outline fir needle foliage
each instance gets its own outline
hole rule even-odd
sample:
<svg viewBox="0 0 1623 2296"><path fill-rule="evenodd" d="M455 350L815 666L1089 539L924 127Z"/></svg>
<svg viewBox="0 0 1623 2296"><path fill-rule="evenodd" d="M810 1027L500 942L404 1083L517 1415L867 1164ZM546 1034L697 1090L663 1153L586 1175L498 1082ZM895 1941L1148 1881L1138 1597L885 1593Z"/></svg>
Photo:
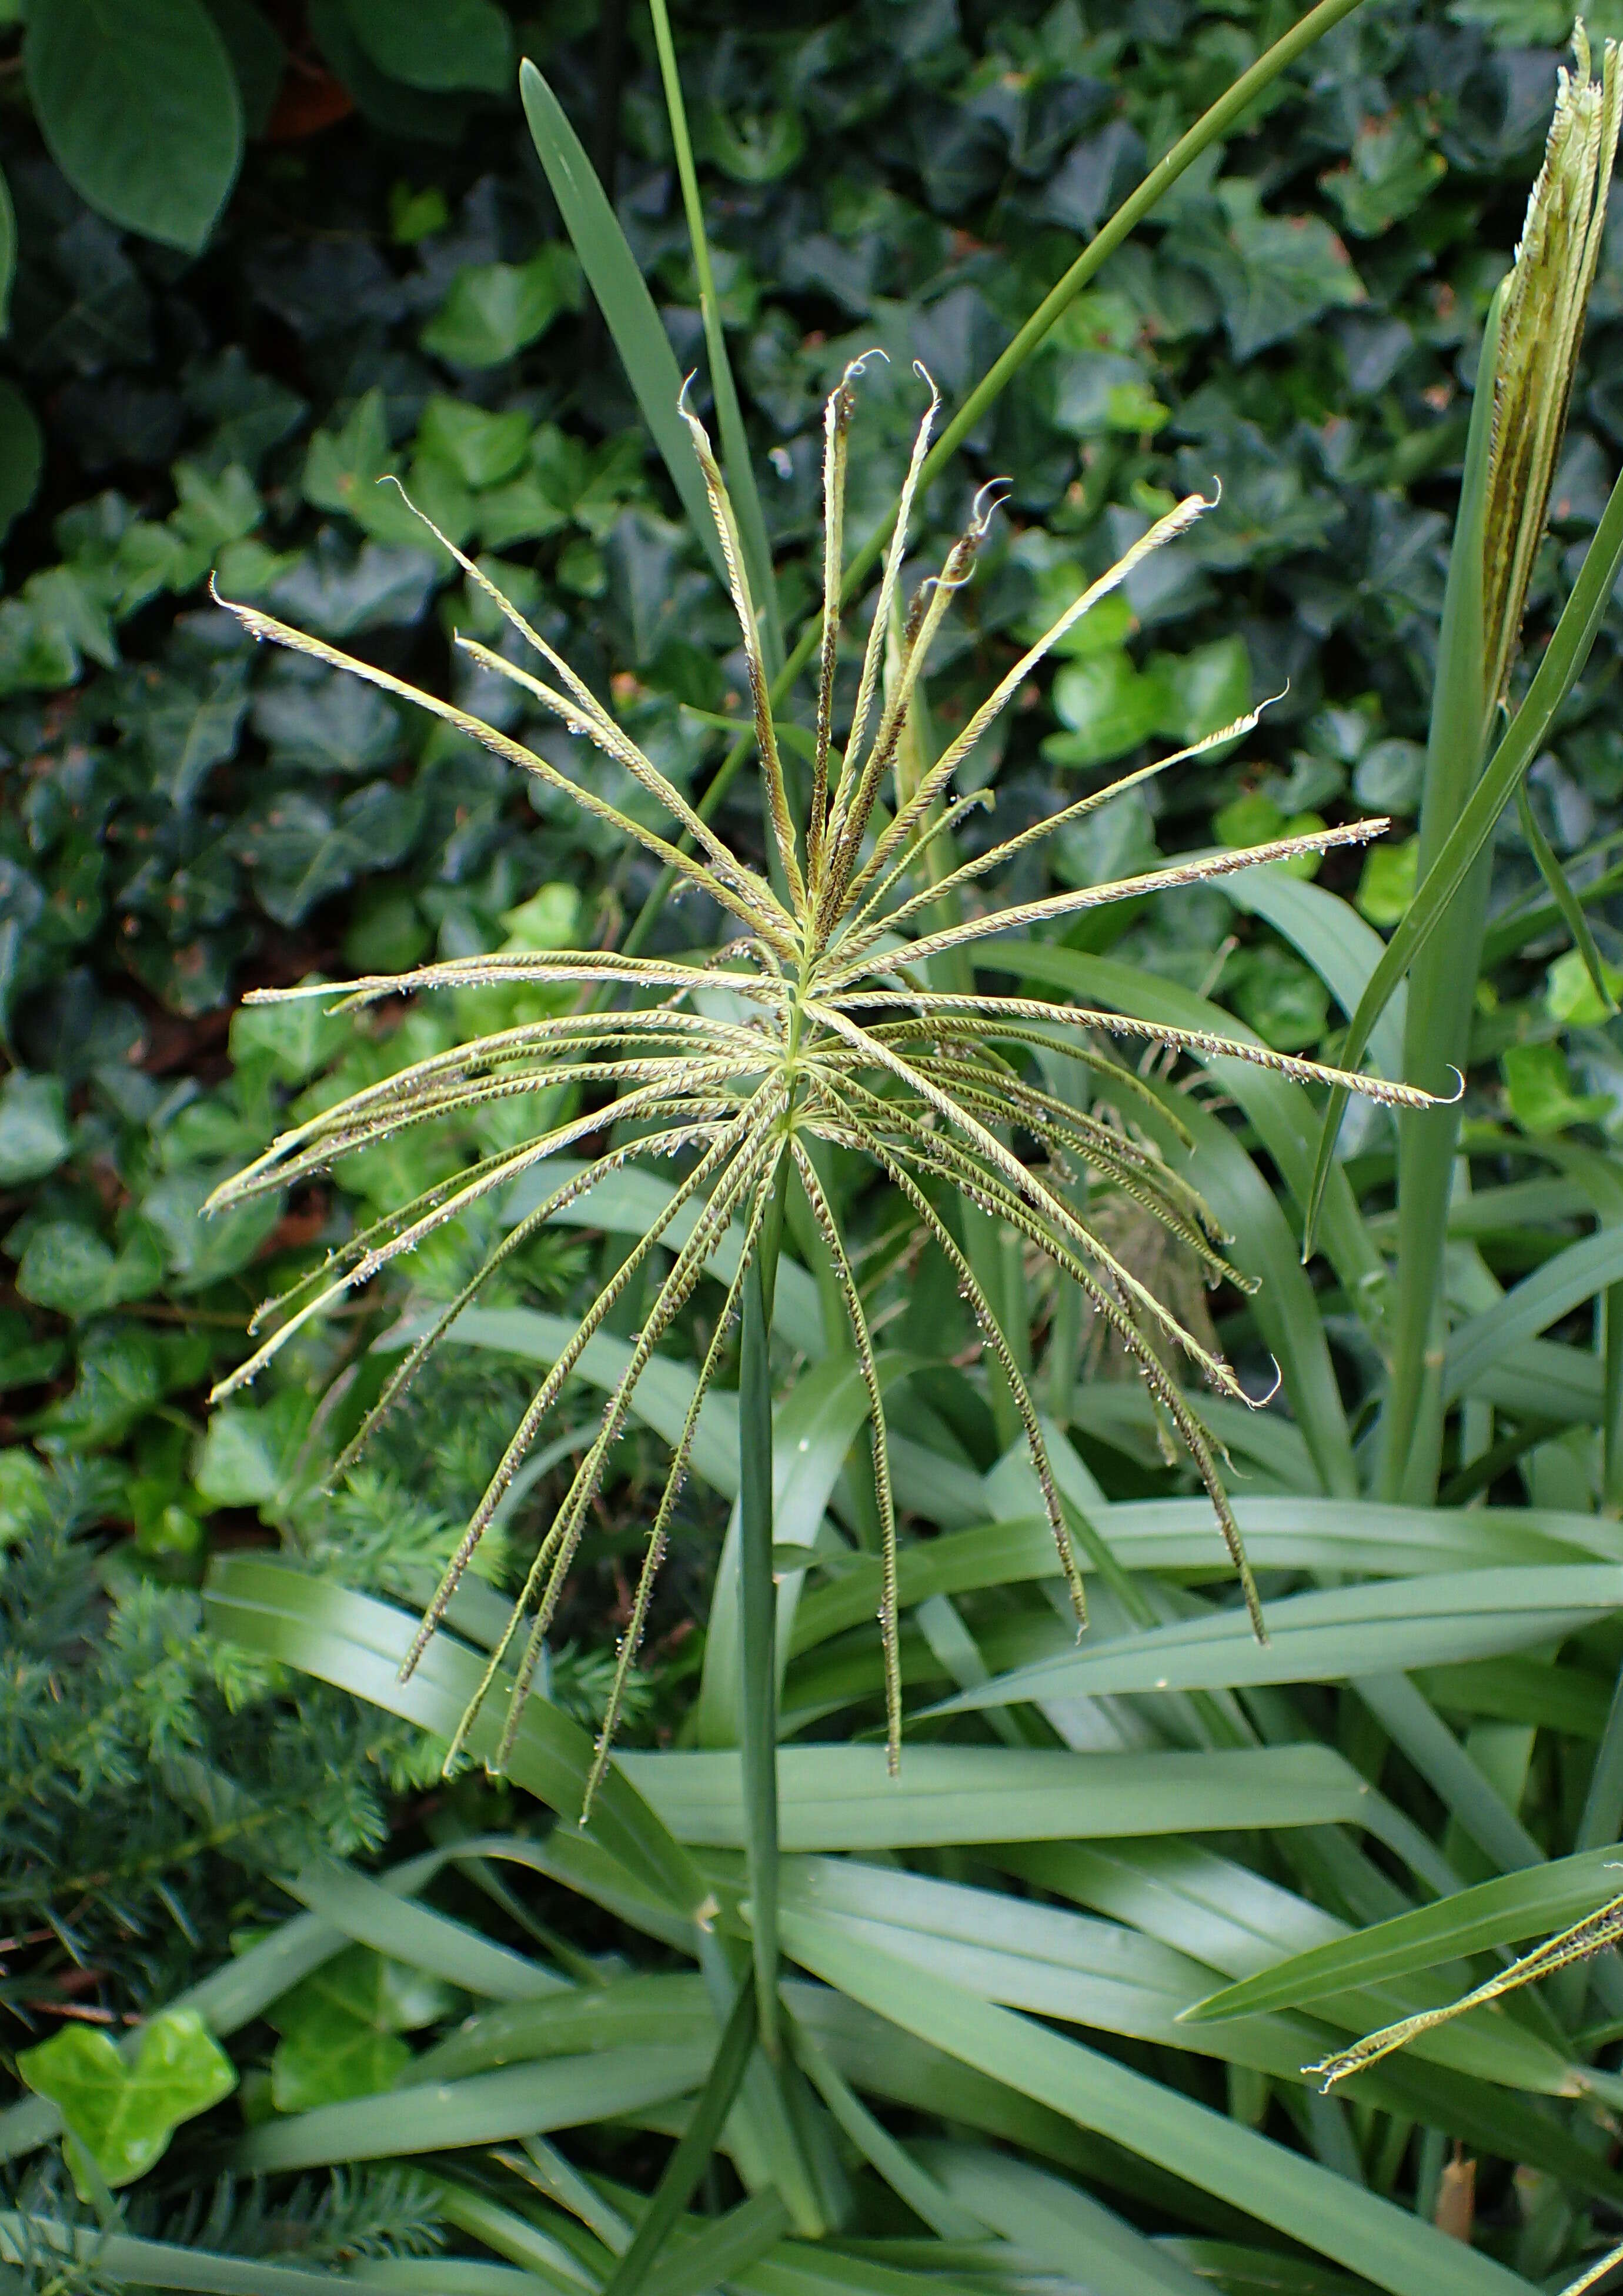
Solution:
<svg viewBox="0 0 1623 2296"><path fill-rule="evenodd" d="M734 1221L745 1240L657 1509L598 1746L594 1788L607 1760L704 1395L716 1376L775 1193L803 1186L838 1287L870 1406L884 1566L881 1618L888 1748L896 1769L902 1726L894 1509L881 1385L860 1287L812 1150L820 1144L855 1152L893 1186L943 1252L1007 1383L1027 1439L1079 1628L1084 1595L1034 1404L1012 1345L943 1209L955 1194L1014 1230L1075 1284L1131 1360L1207 1488L1260 1638L1262 1611L1220 1474L1217 1443L1167 1364L1179 1356L1219 1395L1249 1401L1234 1374L1117 1258L1064 1185L1078 1165L1136 1201L1197 1252L1210 1279L1249 1284L1222 1257L1223 1233L1200 1197L1128 1124L1143 1084L1102 1045L1113 1036L1256 1062L1311 1085L1343 1084L1385 1103L1423 1108L1431 1096L1396 1082L1350 1075L1252 1043L1065 1004L943 986L935 961L1007 932L1039 931L1093 907L1198 883L1233 870L1371 840L1389 825L1374 818L1010 906L968 908L960 897L1029 847L1154 773L1235 740L1258 721L1256 710L942 873L939 838L961 809L954 777L1051 648L1143 560L1185 531L1213 504L1187 496L1083 593L1012 667L933 763L904 770L930 649L984 541L997 488L984 488L941 568L901 607L910 523L939 400L931 381L885 551L848 725L836 728L846 459L859 360L828 398L824 421L824 579L808 798L796 819L735 513L703 425L682 406L715 521L746 656L773 867L770 877L735 855L480 569L431 529L540 660L537 674L464 637L457 644L626 769L693 844L691 855L495 726L244 604L230 607L250 634L343 668L425 709L570 797L715 901L733 932L704 962L590 951L471 957L354 981L336 1010L422 990L525 981L578 989L578 1009L469 1041L353 1095L286 1131L210 1200L220 1210L298 1182L407 1127L569 1083L601 1087L609 1100L436 1185L357 1235L273 1307L275 1332L215 1391L217 1400L249 1382L298 1329L486 1197L611 1124L616 1137L515 1227L413 1348L338 1468L344 1470L488 1276L538 1227L631 1158L678 1157L688 1166L665 1209L600 1292L537 1392L472 1513L406 1662L414 1667L521 1464L593 1338L682 1211L696 1219L664 1276L450 1751L455 1762L486 1698L504 1681L510 1703L494 1767L506 1763L523 1702L638 1382ZM1085 1064L1111 1117L1080 1113L1032 1083L1018 1062L1038 1047ZM260 999L332 993L312 986ZM717 1017L719 988L735 1017Z"/></svg>

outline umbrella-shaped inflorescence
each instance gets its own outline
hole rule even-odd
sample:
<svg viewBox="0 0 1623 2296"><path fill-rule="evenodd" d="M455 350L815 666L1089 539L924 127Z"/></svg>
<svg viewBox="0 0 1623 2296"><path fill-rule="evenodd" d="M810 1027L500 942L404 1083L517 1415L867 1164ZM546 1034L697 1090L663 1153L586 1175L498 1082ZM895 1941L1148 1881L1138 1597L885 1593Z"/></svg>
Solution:
<svg viewBox="0 0 1623 2296"><path fill-rule="evenodd" d="M491 1688L507 1679L510 1710L494 1762L501 1767L588 1517L646 1368L729 1229L744 1241L658 1505L604 1721L593 1784L606 1761L705 1394L715 1379L775 1198L796 1173L826 1249L869 1399L884 1561L881 1618L888 1743L894 1769L901 1732L894 1507L880 1380L859 1283L812 1150L819 1143L857 1152L895 1189L945 1256L1014 1398L1079 1626L1085 1595L1034 1405L1010 1341L940 1207L952 1191L1034 1245L1118 1338L1208 1489L1259 1636L1263 1620L1209 1430L1169 1365L1181 1357L1219 1394L1247 1400L1230 1366L1186 1329L1105 1243L1065 1185L1078 1165L1152 1214L1218 1279L1250 1286L1221 1256L1225 1238L1200 1196L1130 1125L1147 1085L1103 1047L1114 1037L1258 1062L1311 1084L1346 1083L1381 1102L1425 1106L1430 1096L1399 1083L1343 1073L1253 1043L1039 999L981 993L954 953L1095 907L1381 834L1381 818L1181 861L1146 873L1004 906L980 904L973 889L1030 847L1151 775L1247 733L1255 711L954 865L947 838L977 798L955 795L957 773L1054 644L1139 564L1212 507L1192 495L1159 521L1020 657L933 763L921 765L912 719L932 643L985 538L992 489L985 489L939 572L901 604L910 516L939 401L932 384L900 493L843 740L836 723L846 459L857 362L826 402L824 586L808 791L792 803L734 513L704 427L685 414L722 545L747 662L773 865L766 874L738 857L481 570L439 537L536 654L534 672L463 636L457 644L627 770L675 825L673 840L627 815L498 728L243 604L230 607L250 633L337 666L430 711L567 796L708 895L732 922L732 937L694 961L586 950L476 956L351 983L338 1010L417 991L526 982L577 990L576 1009L470 1040L352 1095L286 1131L210 1200L219 1210L300 1181L406 1128L570 1084L596 1090L595 1106L447 1177L356 1235L263 1313L279 1318L272 1336L215 1391L221 1398L250 1382L299 1328L481 1201L612 1125L618 1140L528 1212L414 1342L335 1472L344 1470L488 1278L544 1225L628 1159L676 1156L686 1168L663 1210L596 1296L529 1406L466 1528L406 1661L420 1659L479 1541L592 1338L681 1215L692 1223L660 1283L450 1751L455 1762ZM1037 1051L1091 1070L1094 1112L1084 1112L1033 1081ZM261 997L333 994L313 986Z"/></svg>

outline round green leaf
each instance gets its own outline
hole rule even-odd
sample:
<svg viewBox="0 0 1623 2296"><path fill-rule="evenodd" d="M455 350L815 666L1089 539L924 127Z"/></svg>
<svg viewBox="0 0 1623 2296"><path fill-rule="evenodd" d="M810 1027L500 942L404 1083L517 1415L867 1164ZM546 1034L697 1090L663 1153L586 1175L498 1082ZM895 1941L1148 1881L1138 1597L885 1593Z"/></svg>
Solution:
<svg viewBox="0 0 1623 2296"><path fill-rule="evenodd" d="M202 247L235 178L244 141L241 99L224 43L201 0L37 0L30 12L23 54L29 89L50 154L81 197L115 223L192 253Z"/></svg>
<svg viewBox="0 0 1623 2296"><path fill-rule="evenodd" d="M504 94L511 88L513 69L512 30L505 12L492 0L414 0L405 7L397 0L344 0L349 24L370 62L387 75L414 88L435 93L472 88Z"/></svg>

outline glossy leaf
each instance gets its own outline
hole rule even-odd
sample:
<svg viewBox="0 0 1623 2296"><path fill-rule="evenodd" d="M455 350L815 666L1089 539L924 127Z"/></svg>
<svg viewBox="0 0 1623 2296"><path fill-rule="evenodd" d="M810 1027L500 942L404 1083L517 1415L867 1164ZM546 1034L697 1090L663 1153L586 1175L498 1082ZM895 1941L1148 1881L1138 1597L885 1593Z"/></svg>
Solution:
<svg viewBox="0 0 1623 2296"><path fill-rule="evenodd" d="M204 244L235 177L244 141L241 98L223 40L201 0L43 0L30 10L23 54L29 94L47 146L63 174L92 207L123 226L193 253Z"/></svg>
<svg viewBox="0 0 1623 2296"><path fill-rule="evenodd" d="M18 2069L29 2087L58 2107L70 2135L69 2158L81 2146L103 2182L115 2189L133 2182L163 2155L176 2128L230 2094L238 2084L235 2070L194 2010L170 2009L143 2026L131 2062L127 2062L108 2033L77 2023L63 2025L50 2039L18 2054Z"/></svg>

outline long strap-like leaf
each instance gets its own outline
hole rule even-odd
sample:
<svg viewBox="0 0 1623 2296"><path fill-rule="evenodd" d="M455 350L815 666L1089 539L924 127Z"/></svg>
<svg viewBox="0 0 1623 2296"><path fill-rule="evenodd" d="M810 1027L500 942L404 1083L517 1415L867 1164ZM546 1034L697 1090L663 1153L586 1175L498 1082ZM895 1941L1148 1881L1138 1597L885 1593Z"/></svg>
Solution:
<svg viewBox="0 0 1623 2296"><path fill-rule="evenodd" d="M1623 480L1619 481L1599 523L1578 578L1526 699L1486 768L1432 867L1386 947L1348 1031L1340 1058L1349 1067L1361 1059L1372 1029L1398 984L1445 914L1455 891L1488 840L1504 807L1543 747L1557 712L1585 666L1623 565ZM1307 1213L1305 1251L1310 1250L1346 1099L1345 1088L1336 1088L1328 1103Z"/></svg>
<svg viewBox="0 0 1623 2296"><path fill-rule="evenodd" d="M554 199L648 425L696 535L706 550L719 579L726 578L703 484L684 425L677 410L683 378L649 289L584 148L542 73L527 58L520 67L520 86L527 120Z"/></svg>

